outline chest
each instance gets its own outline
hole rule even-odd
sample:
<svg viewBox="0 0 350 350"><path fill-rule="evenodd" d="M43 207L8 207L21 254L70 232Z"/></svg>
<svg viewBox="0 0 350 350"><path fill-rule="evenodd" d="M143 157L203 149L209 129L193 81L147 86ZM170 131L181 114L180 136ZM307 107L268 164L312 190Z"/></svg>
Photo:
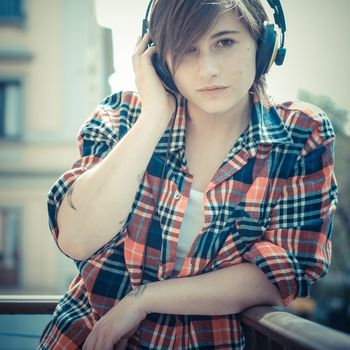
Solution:
<svg viewBox="0 0 350 350"><path fill-rule="evenodd" d="M185 151L188 168L193 177L192 187L193 189L204 193L208 186L228 154L232 146L232 143L213 143L201 142L190 139L186 143L186 149Z"/></svg>

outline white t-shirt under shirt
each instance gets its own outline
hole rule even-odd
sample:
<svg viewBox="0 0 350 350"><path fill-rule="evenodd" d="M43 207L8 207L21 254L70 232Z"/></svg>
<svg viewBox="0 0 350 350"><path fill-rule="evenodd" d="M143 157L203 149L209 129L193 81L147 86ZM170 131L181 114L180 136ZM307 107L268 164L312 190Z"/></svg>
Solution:
<svg viewBox="0 0 350 350"><path fill-rule="evenodd" d="M175 264L174 271L173 275L178 273L181 269L184 260L187 256L196 237L201 231L204 224L204 206L203 202L204 194L205 193L191 189L190 191L189 200L185 212L182 224L178 241Z"/></svg>

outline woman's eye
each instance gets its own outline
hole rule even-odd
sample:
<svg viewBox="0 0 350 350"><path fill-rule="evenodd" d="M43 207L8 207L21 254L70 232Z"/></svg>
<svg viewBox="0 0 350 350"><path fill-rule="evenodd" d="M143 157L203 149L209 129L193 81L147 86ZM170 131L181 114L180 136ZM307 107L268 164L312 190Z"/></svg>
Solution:
<svg viewBox="0 0 350 350"><path fill-rule="evenodd" d="M196 48L194 47L189 47L189 48L185 50L185 54L195 53L196 52Z"/></svg>
<svg viewBox="0 0 350 350"><path fill-rule="evenodd" d="M233 46L234 42L233 40L229 39L223 39L219 41L218 44L219 47L229 47Z"/></svg>

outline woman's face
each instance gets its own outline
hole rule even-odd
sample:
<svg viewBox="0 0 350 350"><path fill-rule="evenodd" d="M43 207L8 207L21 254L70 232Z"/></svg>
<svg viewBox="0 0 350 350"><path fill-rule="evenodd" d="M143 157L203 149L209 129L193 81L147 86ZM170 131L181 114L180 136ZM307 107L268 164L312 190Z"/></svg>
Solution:
<svg viewBox="0 0 350 350"><path fill-rule="evenodd" d="M193 108L198 109L206 113L223 113L228 112L247 97L255 77L255 70L256 42L244 24L233 11L227 11L219 17L215 25L192 47L179 58L179 62L176 70L173 76L175 82L180 92L188 101L188 105ZM169 58L167 66L171 66Z"/></svg>

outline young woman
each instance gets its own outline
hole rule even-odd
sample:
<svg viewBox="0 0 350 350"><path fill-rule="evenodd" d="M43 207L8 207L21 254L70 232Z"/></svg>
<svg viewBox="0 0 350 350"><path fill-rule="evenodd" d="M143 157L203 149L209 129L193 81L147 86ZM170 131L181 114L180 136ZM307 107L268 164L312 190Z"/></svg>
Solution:
<svg viewBox="0 0 350 350"><path fill-rule="evenodd" d="M253 305L287 305L298 296L307 297L312 283L326 273L330 264L332 223L337 200L337 191L333 168L334 133L328 118L317 107L297 101L275 104L268 98L265 88L265 71L258 73L257 63L266 14L259 0L222 1L218 0L160 0L155 3L151 17L150 33L137 41L133 61L138 92L121 92L106 98L83 125L79 134L80 159L58 179L49 194L48 206L51 230L59 248L76 262L79 272L60 302L40 341L39 349L244 349L244 337L237 314ZM159 64L168 67L175 86L172 91L165 87L153 65L155 53ZM151 36L156 45L148 47Z"/></svg>

